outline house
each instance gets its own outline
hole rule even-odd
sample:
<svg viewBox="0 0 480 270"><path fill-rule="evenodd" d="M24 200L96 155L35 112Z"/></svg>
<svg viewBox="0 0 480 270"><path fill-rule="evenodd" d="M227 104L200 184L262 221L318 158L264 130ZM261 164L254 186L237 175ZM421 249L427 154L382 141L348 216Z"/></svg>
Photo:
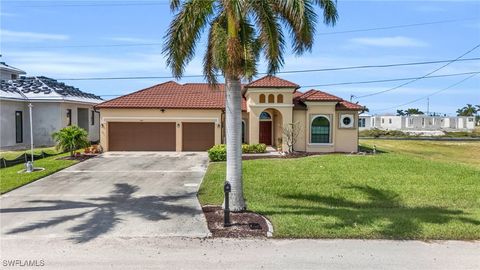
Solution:
<svg viewBox="0 0 480 270"><path fill-rule="evenodd" d="M88 131L90 141L99 141L99 113L95 112L93 106L103 101L101 98L95 95L83 92L76 88L46 77L21 77L20 79L12 80L1 80L0 85L0 130L1 128L0 146L2 149L11 148L21 148L30 144L30 134L29 103L33 105L32 113L33 119L33 142L35 146L50 146L54 144L51 134L56 131L69 125L76 125Z"/></svg>
<svg viewBox="0 0 480 270"><path fill-rule="evenodd" d="M214 88L205 83L189 83L181 84L169 81L117 98L99 104L95 107L101 112L101 128L100 139L103 149L107 151L136 151L147 150L170 151L205 151L214 145L225 142L225 89L223 83ZM242 86L242 137L244 143L262 143L286 150L287 144L284 132L289 126L300 130L294 150L310 152L356 152L358 144L358 131L357 127L358 113L362 107L330 94L316 90L310 90L304 93L297 91L300 85L274 76L266 76Z"/></svg>
<svg viewBox="0 0 480 270"><path fill-rule="evenodd" d="M448 116L418 115L399 116L387 115L377 115L373 116L364 114L359 115L359 122L366 125L360 127L360 130L370 129L374 128L388 130L415 131L467 131L475 129L475 117L457 116L452 117Z"/></svg>
<svg viewBox="0 0 480 270"><path fill-rule="evenodd" d="M0 62L0 80L13 80L18 79L21 75L25 75L27 73L24 71L19 69L8 65L4 62Z"/></svg>

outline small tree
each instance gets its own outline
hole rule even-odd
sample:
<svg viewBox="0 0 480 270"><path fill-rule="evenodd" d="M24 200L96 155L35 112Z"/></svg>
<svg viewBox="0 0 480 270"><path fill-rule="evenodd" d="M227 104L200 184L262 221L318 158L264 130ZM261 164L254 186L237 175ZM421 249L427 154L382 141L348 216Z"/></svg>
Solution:
<svg viewBox="0 0 480 270"><path fill-rule="evenodd" d="M70 156L73 157L76 150L89 146L88 135L87 131L77 126L68 126L58 131L53 133L52 136L56 143L56 149L65 152L70 152Z"/></svg>
<svg viewBox="0 0 480 270"><path fill-rule="evenodd" d="M283 128L282 132L285 138L285 143L287 144L288 150L286 150L290 153L294 151L294 146L296 143L301 130L300 125L297 121L296 123L292 123Z"/></svg>

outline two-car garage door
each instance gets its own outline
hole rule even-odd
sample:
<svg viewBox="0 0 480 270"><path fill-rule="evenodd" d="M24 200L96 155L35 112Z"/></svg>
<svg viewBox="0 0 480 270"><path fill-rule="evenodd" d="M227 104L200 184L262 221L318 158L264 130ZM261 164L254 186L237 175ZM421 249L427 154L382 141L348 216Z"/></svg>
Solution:
<svg viewBox="0 0 480 270"><path fill-rule="evenodd" d="M108 130L108 142L110 151L176 151L176 122L110 122ZM212 147L215 143L215 127L214 123L192 123L182 122L182 151L205 151Z"/></svg>

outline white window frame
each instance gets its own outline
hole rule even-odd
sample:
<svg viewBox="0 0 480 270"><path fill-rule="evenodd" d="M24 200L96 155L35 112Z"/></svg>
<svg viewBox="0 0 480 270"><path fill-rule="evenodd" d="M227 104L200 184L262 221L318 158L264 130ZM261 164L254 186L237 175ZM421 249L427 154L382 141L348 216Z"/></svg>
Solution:
<svg viewBox="0 0 480 270"><path fill-rule="evenodd" d="M311 119L310 118L309 133L309 141L308 145L317 146L329 146L333 145L333 130L332 125L333 117L330 115L320 114L316 114L314 115L310 115ZM315 119L319 117L325 117L329 122L329 142L327 143L313 143L312 140L311 131L312 133L312 124Z"/></svg>

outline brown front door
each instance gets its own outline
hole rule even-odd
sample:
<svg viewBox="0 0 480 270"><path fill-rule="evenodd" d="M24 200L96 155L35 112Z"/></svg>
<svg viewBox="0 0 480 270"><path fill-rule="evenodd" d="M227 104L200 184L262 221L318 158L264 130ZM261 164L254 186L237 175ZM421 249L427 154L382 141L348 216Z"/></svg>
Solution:
<svg viewBox="0 0 480 270"><path fill-rule="evenodd" d="M272 145L272 122L270 121L260 121L259 133L259 142L267 145Z"/></svg>
<svg viewBox="0 0 480 270"><path fill-rule="evenodd" d="M183 122L182 125L182 151L206 151L212 147L215 143L215 123L199 123L193 122L189 123Z"/></svg>
<svg viewBox="0 0 480 270"><path fill-rule="evenodd" d="M108 143L110 151L176 151L176 123L164 122L112 122L108 124Z"/></svg>

